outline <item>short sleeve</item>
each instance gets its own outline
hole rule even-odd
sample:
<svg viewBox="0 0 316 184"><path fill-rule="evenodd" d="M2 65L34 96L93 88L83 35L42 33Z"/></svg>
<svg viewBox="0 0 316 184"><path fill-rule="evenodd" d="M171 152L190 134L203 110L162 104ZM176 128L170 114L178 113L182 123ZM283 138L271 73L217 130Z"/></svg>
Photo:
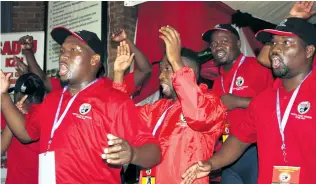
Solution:
<svg viewBox="0 0 316 184"><path fill-rule="evenodd" d="M117 136L126 139L131 145L135 147L150 143L159 145L159 143L157 139L152 135L149 129L141 118L139 112L136 108L133 102L129 99L123 103L117 111L117 113L115 116L115 121L112 125L111 129L115 136Z"/></svg>
<svg viewBox="0 0 316 184"><path fill-rule="evenodd" d="M257 121L256 112L256 99L253 99L247 109L241 113L245 113L241 116L239 116L243 118L240 118L236 119L236 123L232 123L231 126L231 133L236 137L242 141L248 143L252 143L257 142L257 132L256 125Z"/></svg>
<svg viewBox="0 0 316 184"><path fill-rule="evenodd" d="M49 77L51 83L52 89L52 91L58 90L62 88L61 83L60 85L60 80L56 78L52 77Z"/></svg>
<svg viewBox="0 0 316 184"><path fill-rule="evenodd" d="M25 115L25 124L26 130L30 138L34 141L39 139L40 137L40 123L43 118L42 118L45 113L42 110L46 108L41 108L43 104L44 103L40 104L42 105L32 106L32 111Z"/></svg>

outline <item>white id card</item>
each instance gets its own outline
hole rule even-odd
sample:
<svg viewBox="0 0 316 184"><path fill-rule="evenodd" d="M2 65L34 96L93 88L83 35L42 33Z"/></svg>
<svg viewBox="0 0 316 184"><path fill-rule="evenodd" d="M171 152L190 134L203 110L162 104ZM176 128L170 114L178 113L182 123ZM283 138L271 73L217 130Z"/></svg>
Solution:
<svg viewBox="0 0 316 184"><path fill-rule="evenodd" d="M40 154L39 155L39 184L56 184L56 180L55 163L55 152L53 151L49 151L51 152L47 152Z"/></svg>

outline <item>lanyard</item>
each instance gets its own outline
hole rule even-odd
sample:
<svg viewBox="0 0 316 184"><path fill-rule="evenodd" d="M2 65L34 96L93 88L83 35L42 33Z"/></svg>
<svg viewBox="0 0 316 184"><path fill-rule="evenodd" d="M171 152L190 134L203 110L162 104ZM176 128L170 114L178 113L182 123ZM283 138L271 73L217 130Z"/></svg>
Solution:
<svg viewBox="0 0 316 184"><path fill-rule="evenodd" d="M281 120L281 116L280 104L279 93L279 89L277 90L276 105L276 111L279 128L282 140L281 150L282 150L284 158L284 162L287 162L286 157L286 149L284 132L289 116L291 110L298 93L301 86L301 85L305 80L311 73L309 73L303 80L295 90L293 93L287 106L283 116Z"/></svg>
<svg viewBox="0 0 316 184"><path fill-rule="evenodd" d="M98 79L95 80L91 82L85 87L73 96L69 101L65 109L59 119L58 119L60 112L63 98L64 94L64 93L68 88L68 86L64 87L61 97L59 101L58 107L56 112L54 121L52 129L50 138L48 142L48 146L47 151L48 151L52 142L53 137L55 132L62 122L65 116L75 99L81 91L85 90L87 88L96 82L97 82Z"/></svg>
<svg viewBox="0 0 316 184"><path fill-rule="evenodd" d="M174 105L172 105L166 109L157 122L152 133L152 134L154 137L158 129L161 125L167 113L167 111Z"/></svg>
<svg viewBox="0 0 316 184"><path fill-rule="evenodd" d="M239 68L243 63L245 59L245 56L243 56L240 61L237 68L234 73L231 83L229 91L230 94L232 94L232 92L236 76L237 72ZM226 93L224 86L224 80L222 75L221 78L221 83L223 92Z"/></svg>

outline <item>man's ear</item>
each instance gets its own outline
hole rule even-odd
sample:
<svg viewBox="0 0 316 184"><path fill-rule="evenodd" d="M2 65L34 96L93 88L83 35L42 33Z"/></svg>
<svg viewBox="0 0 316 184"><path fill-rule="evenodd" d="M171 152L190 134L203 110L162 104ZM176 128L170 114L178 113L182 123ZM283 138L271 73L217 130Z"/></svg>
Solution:
<svg viewBox="0 0 316 184"><path fill-rule="evenodd" d="M95 66L99 64L100 62L100 55L98 54L94 54L91 59L90 65L91 64L93 66Z"/></svg>
<svg viewBox="0 0 316 184"><path fill-rule="evenodd" d="M308 45L306 48L306 54L307 58L310 58L314 56L315 52L315 46L311 45Z"/></svg>
<svg viewBox="0 0 316 184"><path fill-rule="evenodd" d="M240 50L241 47L241 41L239 40L237 40L237 45Z"/></svg>

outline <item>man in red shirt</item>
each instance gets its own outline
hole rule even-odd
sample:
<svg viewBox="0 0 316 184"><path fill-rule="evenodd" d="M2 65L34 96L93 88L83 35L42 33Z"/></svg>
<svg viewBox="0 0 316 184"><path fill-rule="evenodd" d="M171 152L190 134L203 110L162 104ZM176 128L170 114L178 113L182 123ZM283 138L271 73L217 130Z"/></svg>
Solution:
<svg viewBox="0 0 316 184"><path fill-rule="evenodd" d="M171 27L167 26L160 29L161 34L160 38L163 39L166 45L166 55L163 59L160 66L161 73L159 77L165 98L158 100L153 104L149 104L139 107L142 118L146 121L148 126L162 146L162 152L163 158L161 163L156 167L141 173L140 183L145 184L151 179L152 184L155 177L155 183L160 184L164 184L168 183L173 184L180 183L182 180L181 175L185 170L189 166L201 158L206 158L212 154L214 149L214 144L221 134L224 127L224 120L226 117L226 110L221 102L219 97L208 91L207 85L203 84L197 85L197 76L199 76L199 67L197 54L189 49L181 48L181 41L178 32ZM123 73L131 63L127 60L115 60L114 69L117 74L116 76L120 75L119 80L114 79L115 82L122 82ZM203 178L195 182L198 184L209 184L208 178ZM123 53L125 52L129 53L128 47L122 44L122 47L117 50ZM121 90L125 91L124 83Z"/></svg>
<svg viewBox="0 0 316 184"><path fill-rule="evenodd" d="M9 73L6 77L1 70L1 109L13 134L21 141L25 143L34 141L39 139L40 143L39 168L39 183L104 183L115 184L120 183L120 166L130 163L144 167L151 167L159 163L161 158L159 144L144 125L132 101L124 94L112 88L112 83L108 79L98 80L96 75L101 65L100 58L103 53L102 43L96 34L85 30L74 32L62 26L53 28L51 34L54 40L61 45L59 68L60 78L64 85L64 89L55 91L48 94L40 106L27 119L17 110L6 91L9 85ZM106 154L101 157L103 150Z"/></svg>
<svg viewBox="0 0 316 184"><path fill-rule="evenodd" d="M258 63L255 57L246 57L241 53L240 48L241 44L237 30L229 24L219 24L214 28L207 31L203 34L202 39L208 43L215 61L220 68L220 76L215 79L212 91L221 96L223 103L228 107L228 115L223 140L225 140L229 134L229 126L238 123L239 119L243 118L243 112L247 107L252 98L256 96L261 92L272 85L273 79L271 71ZM223 170L221 184L227 184L233 183L236 184L256 184L258 175L257 154L256 145L252 145L243 155L238 161Z"/></svg>
<svg viewBox="0 0 316 184"><path fill-rule="evenodd" d="M8 170L7 175L6 184L34 184L38 183L38 155L40 150L40 146L38 141L30 144L22 144L17 138L13 136L9 128L6 126L1 134L1 154L7 151L7 168ZM14 101L17 106L24 115L27 118L44 99L45 92L45 88L43 83L37 75L30 73L20 76L16 82L14 89Z"/></svg>
<svg viewBox="0 0 316 184"><path fill-rule="evenodd" d="M130 47L131 51L134 55L136 67L134 71L125 75L125 79L129 96L135 95L136 91L137 92L150 76L151 72L151 65L147 59L131 40L129 40L126 33L124 29L115 29L112 34L111 38L113 42L118 42L125 41ZM22 71L27 69L31 72L37 74L43 80L48 92L55 90L61 89L62 87L60 83L60 80L54 77L48 77L45 73L39 66L34 56L33 45L33 37L28 35L21 37L19 41L22 47L22 52L26 59L28 67L24 64L18 61L17 62L18 66ZM103 77L104 73L100 72L104 69L102 65L97 77Z"/></svg>
<svg viewBox="0 0 316 184"><path fill-rule="evenodd" d="M264 42L272 42L270 53L271 66L274 74L277 78L274 83L273 87L266 90L253 99L247 110L239 121L238 126L232 126L232 134L224 144L219 152L207 161L196 164L189 168L183 176L185 184L190 183L196 178L203 177L212 170L225 166L235 161L251 143L257 142L258 146L259 166L258 184L275 183L294 183L307 184L314 183L316 146L314 142L316 135L315 121L316 109L312 106L316 104L315 92L315 72L312 72L313 59L315 54L316 36L315 37L316 28L306 20L298 18L288 18L283 21L273 30L264 30L257 33L257 39Z"/></svg>

